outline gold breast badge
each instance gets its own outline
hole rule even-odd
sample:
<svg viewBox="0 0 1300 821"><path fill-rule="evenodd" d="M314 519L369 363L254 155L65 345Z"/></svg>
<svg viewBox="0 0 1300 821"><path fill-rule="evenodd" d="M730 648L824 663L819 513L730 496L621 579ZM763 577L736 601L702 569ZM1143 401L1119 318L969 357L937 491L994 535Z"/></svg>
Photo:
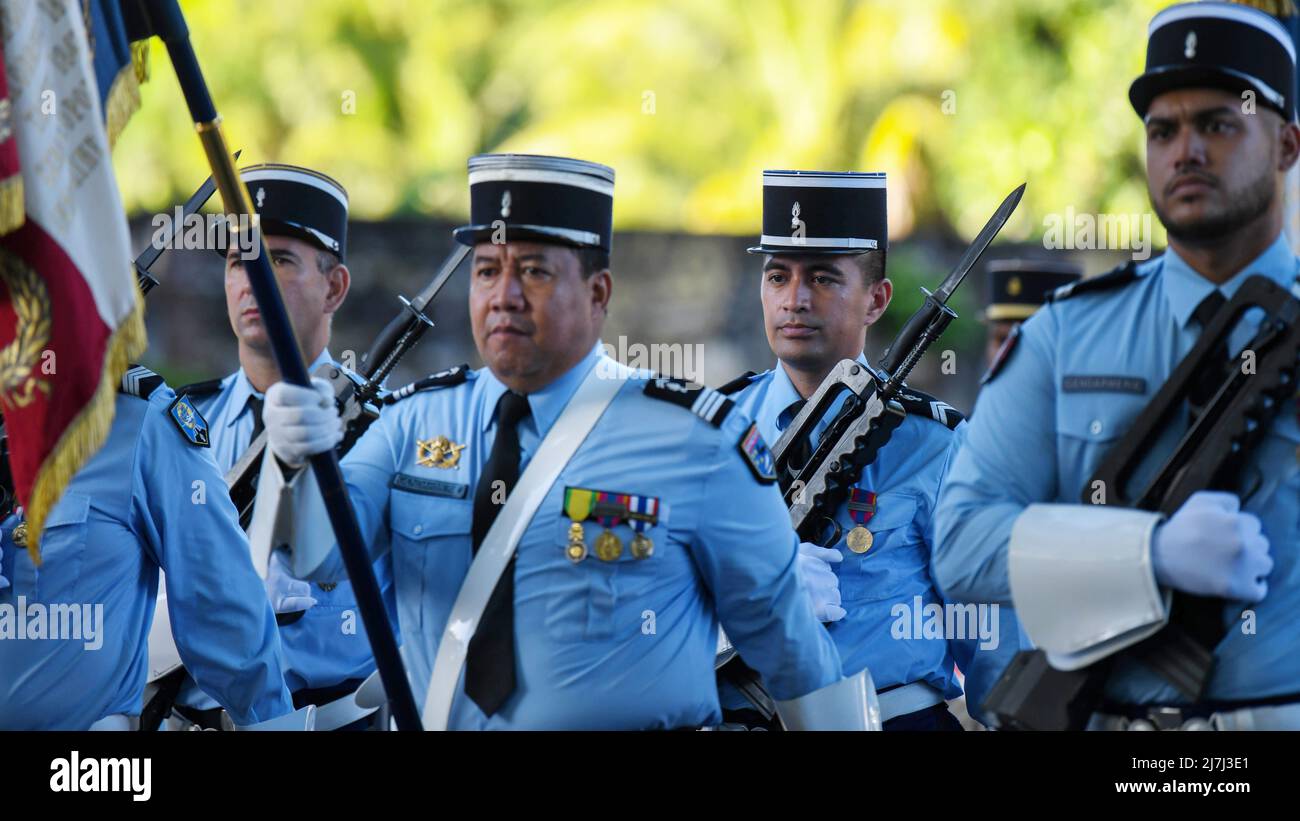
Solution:
<svg viewBox="0 0 1300 821"><path fill-rule="evenodd" d="M462 452L467 445L453 443L448 437L440 435L432 439L424 440L417 440L417 464L426 467L442 469L456 469Z"/></svg>

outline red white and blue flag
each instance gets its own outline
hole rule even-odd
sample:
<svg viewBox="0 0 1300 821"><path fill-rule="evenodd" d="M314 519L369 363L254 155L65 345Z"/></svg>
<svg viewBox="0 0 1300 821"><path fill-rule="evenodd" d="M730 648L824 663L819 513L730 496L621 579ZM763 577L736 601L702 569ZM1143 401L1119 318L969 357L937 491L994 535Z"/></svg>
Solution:
<svg viewBox="0 0 1300 821"><path fill-rule="evenodd" d="M138 104L144 57L128 43L118 0L0 0L0 47L3 51L0 110L0 399L15 494L26 510L28 547L35 561L41 525L74 474L102 445L112 423L117 385L128 364L146 348L141 304L132 268L128 226L111 165L110 145Z"/></svg>

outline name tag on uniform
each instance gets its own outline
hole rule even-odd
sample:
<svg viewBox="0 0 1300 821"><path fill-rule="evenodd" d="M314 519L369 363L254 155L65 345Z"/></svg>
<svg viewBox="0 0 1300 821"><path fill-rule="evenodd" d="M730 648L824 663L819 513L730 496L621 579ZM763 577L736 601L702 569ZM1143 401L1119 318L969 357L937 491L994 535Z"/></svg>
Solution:
<svg viewBox="0 0 1300 821"><path fill-rule="evenodd" d="M393 477L389 487L423 495L462 499L467 497L468 485L436 480L399 473Z"/></svg>
<svg viewBox="0 0 1300 821"><path fill-rule="evenodd" d="M1066 393L1083 393L1088 392L1111 393L1121 393L1143 395L1147 392L1147 382L1144 378L1121 375L1067 375L1063 377L1061 390Z"/></svg>

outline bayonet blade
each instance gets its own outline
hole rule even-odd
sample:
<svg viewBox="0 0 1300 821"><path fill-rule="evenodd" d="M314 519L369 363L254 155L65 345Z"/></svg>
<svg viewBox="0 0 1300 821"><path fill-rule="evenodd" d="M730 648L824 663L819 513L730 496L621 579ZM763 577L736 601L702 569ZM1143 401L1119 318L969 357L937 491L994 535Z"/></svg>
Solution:
<svg viewBox="0 0 1300 821"><path fill-rule="evenodd" d="M1026 183L1023 183L1008 195L971 244L957 264L935 293L934 298L940 304L945 304L949 298L995 238L1018 205L1026 188Z"/></svg>
<svg viewBox="0 0 1300 821"><path fill-rule="evenodd" d="M439 292L472 249L470 246L457 243L458 247L451 252L444 261L439 273L435 277L410 303L412 309L418 314L422 314L425 308Z"/></svg>

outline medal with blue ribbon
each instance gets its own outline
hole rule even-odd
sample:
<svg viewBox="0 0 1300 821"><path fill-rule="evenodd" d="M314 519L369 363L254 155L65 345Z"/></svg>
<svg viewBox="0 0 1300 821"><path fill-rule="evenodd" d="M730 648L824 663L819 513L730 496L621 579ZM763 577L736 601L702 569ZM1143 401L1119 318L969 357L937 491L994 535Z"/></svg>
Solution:
<svg viewBox="0 0 1300 821"><path fill-rule="evenodd" d="M653 542L644 532L656 524L659 505L659 500L654 497L631 496L629 504L629 524L635 534L630 546L633 557L638 560L643 560L651 556L654 548Z"/></svg>

